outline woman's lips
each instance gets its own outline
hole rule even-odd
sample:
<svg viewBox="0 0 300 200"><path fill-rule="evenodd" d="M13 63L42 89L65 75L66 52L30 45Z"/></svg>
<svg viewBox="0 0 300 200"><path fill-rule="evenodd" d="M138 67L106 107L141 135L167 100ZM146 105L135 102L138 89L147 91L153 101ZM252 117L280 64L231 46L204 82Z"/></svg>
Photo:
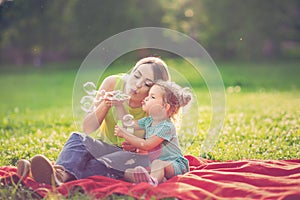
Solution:
<svg viewBox="0 0 300 200"><path fill-rule="evenodd" d="M137 91L132 89L130 90L130 94L135 95L133 94L137 94Z"/></svg>

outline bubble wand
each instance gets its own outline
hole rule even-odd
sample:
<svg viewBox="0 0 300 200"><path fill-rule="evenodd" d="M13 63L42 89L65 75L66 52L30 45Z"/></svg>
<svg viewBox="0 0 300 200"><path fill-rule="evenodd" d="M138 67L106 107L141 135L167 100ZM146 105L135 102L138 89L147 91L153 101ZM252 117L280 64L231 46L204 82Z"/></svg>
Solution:
<svg viewBox="0 0 300 200"><path fill-rule="evenodd" d="M92 112L95 110L94 102L95 103L101 102L105 98L112 101L124 101L129 99L130 97L129 95L125 94L121 91L119 90L107 92L104 90L97 91L96 88L95 84L92 82L85 82L87 83L83 84L83 88L87 95L82 97L80 101L81 107L82 110L87 113Z"/></svg>

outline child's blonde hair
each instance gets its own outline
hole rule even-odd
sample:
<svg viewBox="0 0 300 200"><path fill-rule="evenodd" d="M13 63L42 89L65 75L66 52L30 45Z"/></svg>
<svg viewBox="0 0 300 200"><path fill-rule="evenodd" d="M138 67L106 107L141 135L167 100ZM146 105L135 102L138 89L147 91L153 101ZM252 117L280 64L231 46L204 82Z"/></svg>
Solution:
<svg viewBox="0 0 300 200"><path fill-rule="evenodd" d="M163 96L164 100L164 102L170 105L169 113L169 116L175 120L174 117L178 112L180 108L186 106L192 99L192 94L189 88L187 87L182 88L182 87L177 84L173 82L159 80L155 82L155 85L157 85L161 88L162 88L164 92Z"/></svg>

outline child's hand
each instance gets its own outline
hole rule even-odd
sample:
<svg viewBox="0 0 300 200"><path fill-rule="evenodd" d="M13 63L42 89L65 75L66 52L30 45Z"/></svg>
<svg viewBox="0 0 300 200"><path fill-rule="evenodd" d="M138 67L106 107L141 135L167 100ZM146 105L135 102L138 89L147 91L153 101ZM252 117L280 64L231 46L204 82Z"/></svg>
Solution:
<svg viewBox="0 0 300 200"><path fill-rule="evenodd" d="M124 137L124 133L122 129L123 128L121 128L117 125L116 124L114 131L114 135L122 138Z"/></svg>
<svg viewBox="0 0 300 200"><path fill-rule="evenodd" d="M136 151L136 147L135 147L128 142L127 141L123 141L125 142L122 142L122 146L123 150L128 151L135 152Z"/></svg>
<svg viewBox="0 0 300 200"><path fill-rule="evenodd" d="M148 151L139 149L136 149L136 152L140 154L148 154Z"/></svg>

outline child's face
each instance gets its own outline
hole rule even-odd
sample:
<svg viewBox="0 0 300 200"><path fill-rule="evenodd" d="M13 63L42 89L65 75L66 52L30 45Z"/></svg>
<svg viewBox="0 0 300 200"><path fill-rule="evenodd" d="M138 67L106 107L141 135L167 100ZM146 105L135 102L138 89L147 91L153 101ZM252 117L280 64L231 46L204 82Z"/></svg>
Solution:
<svg viewBox="0 0 300 200"><path fill-rule="evenodd" d="M164 112L163 105L164 107L164 101L163 96L164 92L160 86L155 85L153 86L152 86L147 97L142 101L142 107L145 112L149 115L160 114L163 112Z"/></svg>

